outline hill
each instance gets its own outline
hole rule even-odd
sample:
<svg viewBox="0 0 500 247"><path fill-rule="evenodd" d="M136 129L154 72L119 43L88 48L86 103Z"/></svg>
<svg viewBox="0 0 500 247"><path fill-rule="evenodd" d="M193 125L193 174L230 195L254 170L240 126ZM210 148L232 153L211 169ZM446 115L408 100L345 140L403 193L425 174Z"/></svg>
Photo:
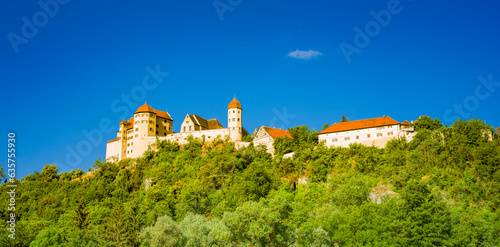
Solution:
<svg viewBox="0 0 500 247"><path fill-rule="evenodd" d="M290 129L293 138L283 137L275 141L276 154L274 158L261 147L250 146L236 150L232 142L218 140L205 144L195 139L182 146L171 142L159 142L138 159L128 159L115 163L96 161L93 170L87 174L80 170L59 174L56 165L46 165L40 173L36 172L19 181L16 193L16 239L9 239L6 220L1 223L1 246L8 246L463 246L494 246L500 244L500 143L497 132L480 120L458 120L451 127L443 126L438 120L425 117L414 123L417 134L411 142L401 139L392 140L384 149L354 144L347 148L327 148L317 141L317 134L304 125ZM8 186L1 184L0 213L3 219L8 219ZM282 159L282 153L295 152L293 159Z"/></svg>

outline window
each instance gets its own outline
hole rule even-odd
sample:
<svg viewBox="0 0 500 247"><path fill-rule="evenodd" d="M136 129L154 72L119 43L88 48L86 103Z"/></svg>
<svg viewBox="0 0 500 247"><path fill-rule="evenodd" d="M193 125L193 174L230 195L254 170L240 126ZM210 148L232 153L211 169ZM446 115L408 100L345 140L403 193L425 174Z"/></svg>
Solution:
<svg viewBox="0 0 500 247"><path fill-rule="evenodd" d="M151 129L150 127L150 131L153 131L152 127Z"/></svg>
<svg viewBox="0 0 500 247"><path fill-rule="evenodd" d="M370 134L367 134L367 138L370 138Z"/></svg>
<svg viewBox="0 0 500 247"><path fill-rule="evenodd" d="M234 113L235 113L234 109L233 112Z"/></svg>
<svg viewBox="0 0 500 247"><path fill-rule="evenodd" d="M356 136L356 139L359 139L359 136Z"/></svg>
<svg viewBox="0 0 500 247"><path fill-rule="evenodd" d="M235 130L235 127L232 127L232 130Z"/></svg>
<svg viewBox="0 0 500 247"><path fill-rule="evenodd" d="M331 141L336 142L339 140L336 138L335 138Z"/></svg>
<svg viewBox="0 0 500 247"><path fill-rule="evenodd" d="M189 131L191 131L191 126L189 126Z"/></svg>
<svg viewBox="0 0 500 247"><path fill-rule="evenodd" d="M135 137L138 137L138 134L136 134Z"/></svg>
<svg viewBox="0 0 500 247"><path fill-rule="evenodd" d="M381 137L382 135L382 133L377 133L377 137Z"/></svg>
<svg viewBox="0 0 500 247"><path fill-rule="evenodd" d="M234 123L235 119L235 118L233 118L232 120Z"/></svg>
<svg viewBox="0 0 500 247"><path fill-rule="evenodd" d="M183 130L183 132L186 132L186 127L184 125Z"/></svg>
<svg viewBox="0 0 500 247"><path fill-rule="evenodd" d="M150 124L153 124L153 121L149 121Z"/></svg>
<svg viewBox="0 0 500 247"><path fill-rule="evenodd" d="M130 143L128 143L127 146L130 146Z"/></svg>
<svg viewBox="0 0 500 247"><path fill-rule="evenodd" d="M228 119L228 122L231 122L231 119Z"/></svg>
<svg viewBox="0 0 500 247"><path fill-rule="evenodd" d="M392 131L390 132L388 132L388 134L389 136L394 134L393 133Z"/></svg>
<svg viewBox="0 0 500 247"><path fill-rule="evenodd" d="M166 132L165 131L164 136L166 136Z"/></svg>
<svg viewBox="0 0 500 247"><path fill-rule="evenodd" d="M237 118L238 123L240 120L240 118Z"/></svg>
<svg viewBox="0 0 500 247"><path fill-rule="evenodd" d="M156 124L157 129L158 128L158 124Z"/></svg>
<svg viewBox="0 0 500 247"><path fill-rule="evenodd" d="M240 112L241 111L238 111L238 115Z"/></svg>
<svg viewBox="0 0 500 247"><path fill-rule="evenodd" d="M132 153L133 151L133 149L129 151Z"/></svg>
<svg viewBox="0 0 500 247"><path fill-rule="evenodd" d="M137 131L139 131L139 128L134 129Z"/></svg>
<svg viewBox="0 0 500 247"><path fill-rule="evenodd" d="M345 137L346 142L347 141L350 140L350 137Z"/></svg>
<svg viewBox="0 0 500 247"><path fill-rule="evenodd" d="M164 126L164 130L166 130L166 126Z"/></svg>

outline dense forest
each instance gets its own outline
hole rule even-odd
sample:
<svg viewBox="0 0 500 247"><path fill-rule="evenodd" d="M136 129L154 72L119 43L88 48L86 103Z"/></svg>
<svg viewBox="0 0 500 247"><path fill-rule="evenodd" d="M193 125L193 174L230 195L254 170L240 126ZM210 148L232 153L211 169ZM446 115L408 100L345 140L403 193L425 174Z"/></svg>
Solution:
<svg viewBox="0 0 500 247"><path fill-rule="evenodd" d="M89 172L81 170L59 173L56 165L46 165L41 172L35 172L17 182L16 201L16 239L8 238L7 221L1 220L0 246L500 246L500 143L497 130L480 120L458 120L450 126L443 126L439 120L425 116L413 123L417 134L410 142L403 138L390 141L384 149L354 144L347 148L328 148L318 141L317 133L304 125L289 129L293 138L281 137L274 142L275 152L274 156L266 152L265 147L252 145L236 150L234 144L221 138L206 144L192 137L186 145L163 141L159 141L140 158L134 160L128 159L113 163L97 160ZM5 183L0 186L0 214L2 219L9 219L7 187ZM283 158L284 153L294 152L293 158Z"/></svg>

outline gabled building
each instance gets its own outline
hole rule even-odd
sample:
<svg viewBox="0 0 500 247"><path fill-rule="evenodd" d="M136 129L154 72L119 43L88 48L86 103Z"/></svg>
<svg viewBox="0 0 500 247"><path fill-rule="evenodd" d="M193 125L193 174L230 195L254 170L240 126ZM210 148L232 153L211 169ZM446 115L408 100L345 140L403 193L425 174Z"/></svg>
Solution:
<svg viewBox="0 0 500 247"><path fill-rule="evenodd" d="M285 136L291 138L292 138L291 134L286 130L263 126L260 126L258 130L255 132L253 142L255 146L261 145L265 145L267 148L267 152L272 154L274 153L274 149L273 145L274 141L276 138Z"/></svg>
<svg viewBox="0 0 500 247"><path fill-rule="evenodd" d="M349 147L349 144L354 143L360 143L367 146L385 147L388 141L392 140L394 138L405 136L407 140L411 140L415 134L414 130L411 126L411 122L405 121L401 123L396 121L390 117L386 116L382 116L384 117L336 123L326 129L318 133L318 137L319 141L325 143L327 147L334 146Z"/></svg>
<svg viewBox="0 0 500 247"><path fill-rule="evenodd" d="M193 114L192 115L188 114L187 114L181 126L181 132L190 132L202 130L217 129L224 128L217 119L213 119L207 120L197 115Z"/></svg>

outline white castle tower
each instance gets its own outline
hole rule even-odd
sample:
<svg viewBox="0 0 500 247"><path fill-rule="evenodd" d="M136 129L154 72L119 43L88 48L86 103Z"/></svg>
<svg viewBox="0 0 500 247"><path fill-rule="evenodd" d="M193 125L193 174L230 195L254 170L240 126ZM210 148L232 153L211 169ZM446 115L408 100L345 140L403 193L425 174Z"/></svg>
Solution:
<svg viewBox="0 0 500 247"><path fill-rule="evenodd" d="M229 103L228 108L228 128L230 132L230 137L232 141L241 141L242 139L243 128L242 127L242 109L241 105L235 97L234 97L232 101Z"/></svg>

